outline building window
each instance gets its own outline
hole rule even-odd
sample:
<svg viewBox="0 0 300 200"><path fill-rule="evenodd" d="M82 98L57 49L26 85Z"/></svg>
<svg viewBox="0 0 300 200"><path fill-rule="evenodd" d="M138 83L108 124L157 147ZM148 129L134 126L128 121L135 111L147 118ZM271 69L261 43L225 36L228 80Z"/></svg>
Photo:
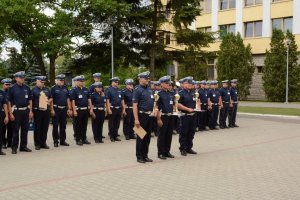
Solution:
<svg viewBox="0 0 300 200"><path fill-rule="evenodd" d="M289 31L292 32L293 30L292 31L293 23L293 18L291 17L287 18L281 18L273 19L272 21L272 25L273 29L276 29L281 30L285 32Z"/></svg>
<svg viewBox="0 0 300 200"><path fill-rule="evenodd" d="M220 10L224 10L236 8L236 0L220 0Z"/></svg>
<svg viewBox="0 0 300 200"><path fill-rule="evenodd" d="M165 13L166 13L166 17L169 18L171 17L171 1L167 1L169 2L167 3Z"/></svg>
<svg viewBox="0 0 300 200"><path fill-rule="evenodd" d="M207 61L207 65L208 69L207 67L207 72L208 80L212 80L215 79L215 70L214 59L210 59Z"/></svg>
<svg viewBox="0 0 300 200"><path fill-rule="evenodd" d="M198 28L196 29L205 33L207 33L211 32L211 27L200 27L202 28Z"/></svg>
<svg viewBox="0 0 300 200"><path fill-rule="evenodd" d="M171 42L171 34L172 33L168 32L166 34L166 45L169 45Z"/></svg>
<svg viewBox="0 0 300 200"><path fill-rule="evenodd" d="M262 21L257 21L255 22L249 22L245 23L245 36L246 38L253 37L261 37L262 35Z"/></svg>
<svg viewBox="0 0 300 200"><path fill-rule="evenodd" d="M255 67L257 68L257 73L263 73L263 68L264 67L260 66Z"/></svg>
<svg viewBox="0 0 300 200"><path fill-rule="evenodd" d="M245 6L249 6L260 5L262 4L262 0L245 0Z"/></svg>
<svg viewBox="0 0 300 200"><path fill-rule="evenodd" d="M204 13L210 13L212 10L212 0L204 0L199 3L201 3L201 7Z"/></svg>
<svg viewBox="0 0 300 200"><path fill-rule="evenodd" d="M228 24L226 25L222 25L219 27L220 33L220 38L222 38L228 34L228 33L232 33L235 34L235 30L236 28L235 24Z"/></svg>

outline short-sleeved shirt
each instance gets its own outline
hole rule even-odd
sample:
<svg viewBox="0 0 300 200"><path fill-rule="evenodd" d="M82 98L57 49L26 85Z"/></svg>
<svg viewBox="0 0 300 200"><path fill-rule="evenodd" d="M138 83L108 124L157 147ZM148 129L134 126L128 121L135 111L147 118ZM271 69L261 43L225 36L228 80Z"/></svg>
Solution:
<svg viewBox="0 0 300 200"><path fill-rule="evenodd" d="M212 103L215 103L213 104L219 103L219 100L220 94L218 89L211 89L210 91L209 89L208 96L208 97Z"/></svg>
<svg viewBox="0 0 300 200"><path fill-rule="evenodd" d="M190 90L189 90L184 89L179 92L180 97L179 102L179 103L186 107L193 109L196 107L196 102L194 96L194 92ZM186 111L182 111L182 112L186 113Z"/></svg>
<svg viewBox="0 0 300 200"><path fill-rule="evenodd" d="M3 105L6 104L7 104L7 100L5 92L6 91L0 90L0 110L1 108L0 112L3 108Z"/></svg>
<svg viewBox="0 0 300 200"><path fill-rule="evenodd" d="M230 100L230 90L227 88L222 87L219 91L220 93L221 98L223 102L229 102Z"/></svg>
<svg viewBox="0 0 300 200"><path fill-rule="evenodd" d="M14 84L8 91L7 97L9 102L11 102L12 106L16 106L18 108L25 107L29 106L29 102L31 99L31 91L29 87L27 85L23 84L22 85Z"/></svg>
<svg viewBox="0 0 300 200"><path fill-rule="evenodd" d="M124 101L126 105L131 107L133 104L132 100L133 98L133 90L130 90L126 88L123 90L122 89L122 94Z"/></svg>
<svg viewBox="0 0 300 200"><path fill-rule="evenodd" d="M115 107L119 107L121 106L122 96L122 92L119 88L110 86L110 87L107 88L106 93L106 99L108 99L110 103L111 106Z"/></svg>
<svg viewBox="0 0 300 200"><path fill-rule="evenodd" d="M104 93L93 92L91 95L91 101L93 106L99 108L99 107L104 108L105 106L106 101L106 97L105 97Z"/></svg>
<svg viewBox="0 0 300 200"><path fill-rule="evenodd" d="M33 108L38 108L39 106L39 99L42 91L43 92L44 92L48 99L52 98L51 97L51 93L50 90L46 87L40 88L36 86L36 87L33 88L31 92L31 96Z"/></svg>
<svg viewBox="0 0 300 200"><path fill-rule="evenodd" d="M233 102L237 102L238 100L238 93L237 88L235 88L231 87L230 90L230 92L231 98Z"/></svg>
<svg viewBox="0 0 300 200"><path fill-rule="evenodd" d="M78 107L87 107L88 105L88 99L90 99L90 95L89 90L85 87L82 88L78 87L74 87L70 92L70 99L75 101L75 105Z"/></svg>
<svg viewBox="0 0 300 200"><path fill-rule="evenodd" d="M172 113L173 111L174 100L174 96L172 92L167 90L166 90L163 89L158 92L159 98L157 104L159 110L163 113Z"/></svg>
<svg viewBox="0 0 300 200"><path fill-rule="evenodd" d="M206 89L201 89L203 88L199 89L199 94L200 100L202 104L207 104L208 102L208 94L206 93L208 93Z"/></svg>
<svg viewBox="0 0 300 200"><path fill-rule="evenodd" d="M133 103L137 103L138 105L138 110L146 112L153 111L154 103L154 99L153 92L150 87L146 86L138 85L135 89L133 93Z"/></svg>
<svg viewBox="0 0 300 200"><path fill-rule="evenodd" d="M56 85L51 88L51 95L53 99L53 104L59 106L67 106L67 101L70 97L70 94L68 88L66 86L62 86Z"/></svg>

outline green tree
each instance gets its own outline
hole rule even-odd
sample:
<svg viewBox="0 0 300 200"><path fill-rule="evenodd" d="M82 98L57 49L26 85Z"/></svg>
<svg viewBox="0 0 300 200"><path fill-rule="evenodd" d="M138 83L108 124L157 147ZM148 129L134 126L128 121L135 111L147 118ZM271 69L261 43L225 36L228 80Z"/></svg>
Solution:
<svg viewBox="0 0 300 200"><path fill-rule="evenodd" d="M223 37L222 42L220 46L220 50L218 53L217 69L218 79L220 81L228 79L238 79L238 85L240 97L243 98L249 95L250 84L251 84L253 74L255 69L255 65L253 61L251 50L251 46L249 45L245 46L239 32L237 35L230 33Z"/></svg>
<svg viewBox="0 0 300 200"><path fill-rule="evenodd" d="M300 75L300 68L297 62L297 46L295 42L295 38L293 34L288 31L286 35L280 30L274 30L272 36L270 46L270 50L266 51L266 56L264 70L263 81L264 81L263 85L267 98L271 101L282 102L285 100L286 84L287 47L286 43L286 39L289 39L291 41L289 47L289 101L298 101L300 94L300 88L299 90L300 83L299 79Z"/></svg>

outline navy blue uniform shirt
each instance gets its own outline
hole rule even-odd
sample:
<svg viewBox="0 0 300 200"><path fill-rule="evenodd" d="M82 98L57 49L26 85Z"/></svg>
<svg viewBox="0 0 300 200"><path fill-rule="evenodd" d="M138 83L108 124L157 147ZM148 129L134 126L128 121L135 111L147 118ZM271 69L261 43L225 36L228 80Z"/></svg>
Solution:
<svg viewBox="0 0 300 200"><path fill-rule="evenodd" d="M1 90L0 91L0 109L2 110L3 109L3 105L8 103L7 102L5 91Z"/></svg>
<svg viewBox="0 0 300 200"><path fill-rule="evenodd" d="M49 100L51 98L51 94L50 90L46 87L40 88L36 86L36 87L33 88L31 92L31 96L33 108L37 108L39 107L39 103L40 93L43 91Z"/></svg>
<svg viewBox="0 0 300 200"><path fill-rule="evenodd" d="M22 85L14 84L8 91L7 97L9 102L11 102L12 106L14 106L14 105L18 108L23 107L27 107L29 104L30 99L31 101L31 91L29 87L27 85L23 84Z"/></svg>
<svg viewBox="0 0 300 200"><path fill-rule="evenodd" d="M208 102L208 97L207 93L208 93L206 89L201 89L203 88L199 89L199 94L200 100L202 104L207 104Z"/></svg>
<svg viewBox="0 0 300 200"><path fill-rule="evenodd" d="M219 90L221 98L223 102L229 102L230 100L230 92L229 88L223 88L223 87Z"/></svg>
<svg viewBox="0 0 300 200"><path fill-rule="evenodd" d="M158 92L159 98L158 102L157 103L158 109L161 110L162 113L172 113L173 111L174 100L173 99L173 93L167 90L167 91L163 89Z"/></svg>
<svg viewBox="0 0 300 200"><path fill-rule="evenodd" d="M135 89L133 93L133 103L138 103L138 110L146 112L153 111L154 101L153 92L150 87L146 86L138 85Z"/></svg>
<svg viewBox="0 0 300 200"><path fill-rule="evenodd" d="M124 100L124 101L126 105L131 107L133 104L132 100L133 98L133 90L131 91L126 88L122 91L122 93Z"/></svg>
<svg viewBox="0 0 300 200"><path fill-rule="evenodd" d="M70 97L70 94L68 88L66 86L62 86L56 85L51 88L51 95L53 99L53 104L59 106L67 106L67 101Z"/></svg>
<svg viewBox="0 0 300 200"><path fill-rule="evenodd" d="M75 105L78 107L87 107L88 105L88 99L90 99L90 95L89 90L85 87L81 88L79 87L75 87L71 90L70 94L70 98L71 100L75 100Z"/></svg>
<svg viewBox="0 0 300 200"><path fill-rule="evenodd" d="M106 98L103 92L99 93L98 92L94 92L91 94L91 98L92 104L93 106L99 108L99 107L103 107L103 108L105 107L106 99Z"/></svg>
<svg viewBox="0 0 300 200"><path fill-rule="evenodd" d="M230 90L230 92L231 98L233 102L237 102L238 100L238 93L237 88L235 88L231 87Z"/></svg>
<svg viewBox="0 0 300 200"><path fill-rule="evenodd" d="M122 92L119 88L110 86L110 87L107 88L106 93L106 99L108 99L110 103L111 106L116 107L120 107L121 105L122 96Z"/></svg>
<svg viewBox="0 0 300 200"><path fill-rule="evenodd" d="M179 92L180 97L179 102L179 103L186 107L193 109L196 107L196 102L194 97L194 93L191 89L190 91L185 89L184 89ZM186 113L186 111L182 111L185 113Z"/></svg>
<svg viewBox="0 0 300 200"><path fill-rule="evenodd" d="M208 94L208 98L210 98L210 101L215 104L215 103L219 103L219 100L220 94L218 89L213 89L209 90Z"/></svg>

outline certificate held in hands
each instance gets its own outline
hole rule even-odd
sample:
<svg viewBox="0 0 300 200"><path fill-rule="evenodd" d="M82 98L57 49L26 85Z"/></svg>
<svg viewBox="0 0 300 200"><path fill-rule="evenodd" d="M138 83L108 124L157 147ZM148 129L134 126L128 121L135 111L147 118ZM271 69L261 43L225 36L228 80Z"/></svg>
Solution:
<svg viewBox="0 0 300 200"><path fill-rule="evenodd" d="M46 111L48 103L48 99L46 95L43 91L40 92L39 105L40 110L41 109L45 109Z"/></svg>
<svg viewBox="0 0 300 200"><path fill-rule="evenodd" d="M133 129L138 136L142 139L144 138L147 133L146 132L141 126L139 128L135 126Z"/></svg>

